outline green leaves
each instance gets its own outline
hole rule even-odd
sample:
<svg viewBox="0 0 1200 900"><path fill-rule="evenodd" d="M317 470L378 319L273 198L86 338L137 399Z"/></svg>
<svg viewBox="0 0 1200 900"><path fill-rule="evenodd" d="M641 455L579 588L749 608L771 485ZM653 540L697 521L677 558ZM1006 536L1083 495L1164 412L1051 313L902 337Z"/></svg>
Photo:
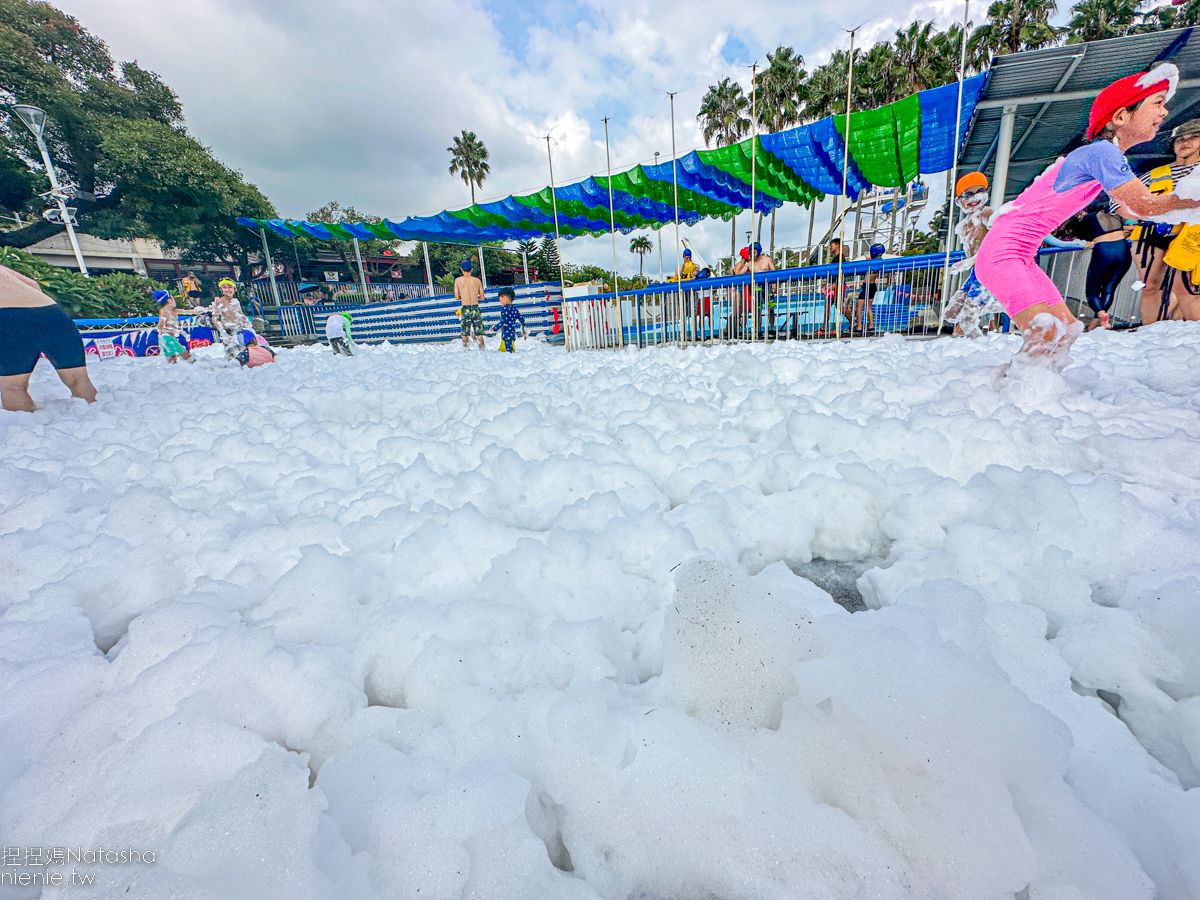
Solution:
<svg viewBox="0 0 1200 900"><path fill-rule="evenodd" d="M129 315L134 316L157 315L158 309L151 296L153 289L165 289L166 285L132 274L117 273L88 278L75 271L50 265L32 254L4 246L0 251L0 264L36 280L44 291L74 318L114 318Z"/></svg>

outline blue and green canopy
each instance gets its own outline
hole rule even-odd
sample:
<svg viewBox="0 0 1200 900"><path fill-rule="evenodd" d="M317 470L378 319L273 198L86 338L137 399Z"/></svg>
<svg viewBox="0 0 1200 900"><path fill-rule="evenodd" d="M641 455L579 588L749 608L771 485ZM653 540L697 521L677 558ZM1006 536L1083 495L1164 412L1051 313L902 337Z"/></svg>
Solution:
<svg viewBox="0 0 1200 900"><path fill-rule="evenodd" d="M611 177L597 176L556 188L552 198L550 188L431 215L372 223L315 223L299 220L238 218L240 225L268 229L284 237L309 236L324 240L375 239L465 243L522 240L554 233L555 207L562 237L609 233L611 187L613 224L622 234L675 221L677 192L679 222L690 225L706 218L729 219L752 205L757 212L768 213L789 201L806 206L828 194L842 194L846 117L834 115L813 123L710 150L691 151L672 162L638 166ZM851 113L848 164L845 173L845 193L853 200L868 187L903 187L921 175L946 171L953 166L958 82L912 95L883 107ZM963 81L961 126L956 140L961 146L987 76L979 75Z"/></svg>

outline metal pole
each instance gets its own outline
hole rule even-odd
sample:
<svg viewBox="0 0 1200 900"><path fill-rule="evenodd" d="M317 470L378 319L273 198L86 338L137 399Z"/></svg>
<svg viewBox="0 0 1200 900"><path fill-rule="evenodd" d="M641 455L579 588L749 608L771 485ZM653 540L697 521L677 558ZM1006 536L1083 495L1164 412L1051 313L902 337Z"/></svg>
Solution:
<svg viewBox="0 0 1200 900"><path fill-rule="evenodd" d="M552 204L555 228L555 246L559 264L560 274L560 288L562 296L562 319L564 330L564 337L567 350L571 350L570 330L566 314L567 310L565 302L565 275L561 250L561 242L556 199L556 191L554 181L551 148L551 136L547 134L545 138L547 145Z"/></svg>
<svg viewBox="0 0 1200 900"><path fill-rule="evenodd" d="M352 237L356 258L359 267L360 281L363 293L363 303L369 303L370 301L364 267L361 255L359 242L356 237Z"/></svg>
<svg viewBox="0 0 1200 900"><path fill-rule="evenodd" d="M57 204L75 256L81 273L87 278L89 274L65 201L47 147L40 134L35 134L39 150L43 159L52 190L52 194Z"/></svg>
<svg viewBox="0 0 1200 900"><path fill-rule="evenodd" d="M678 195L677 160L674 113L674 97L677 92L669 92L670 102L672 138L672 167L674 198L674 215L676 239L676 258L677 268L680 264L680 245ZM679 305L680 323L679 344L683 347L682 294L681 283L677 275L676 281L677 291L677 301Z"/></svg>
<svg viewBox="0 0 1200 900"><path fill-rule="evenodd" d="M661 222L656 230L657 232L658 241L660 276L660 283L665 283L665 278L663 264L661 232ZM659 152L654 152L655 161L655 165L657 165L660 154Z"/></svg>
<svg viewBox="0 0 1200 900"><path fill-rule="evenodd" d="M478 245L479 258L480 262L481 279L484 290L487 290L487 283L486 268L484 258L484 250L482 245Z"/></svg>
<svg viewBox="0 0 1200 900"><path fill-rule="evenodd" d="M434 285L431 272L431 268L427 243L422 240L422 246L428 286L431 298L434 294Z"/></svg>
<svg viewBox="0 0 1200 900"><path fill-rule="evenodd" d="M522 254L524 278L524 282L526 285L530 284L527 251L522 250Z"/></svg>
<svg viewBox="0 0 1200 900"><path fill-rule="evenodd" d="M1005 201L1008 173L1017 106L1012 104L1003 107L1002 115L998 138L998 143L990 203L993 210L999 209Z"/></svg>
<svg viewBox="0 0 1200 900"><path fill-rule="evenodd" d="M606 160L608 179L608 189L610 212L610 230L612 238L613 267L613 286L615 297L615 302L619 318L621 315L621 311L619 291L619 279L617 269L617 249L615 235L615 213L612 186L611 163L609 147L609 136L608 127L609 117L605 116L603 120L605 128L606 154ZM619 336L618 344L622 343L623 333Z"/></svg>
<svg viewBox="0 0 1200 900"><path fill-rule="evenodd" d="M263 247L266 264L273 297L277 307L282 305L279 292L276 281L273 262L270 252L264 228L260 227L259 232Z"/></svg>
<svg viewBox="0 0 1200 900"><path fill-rule="evenodd" d="M802 266L807 264L807 256L811 255L812 249L812 240L814 229L817 202L815 197L810 202L810 217L807 241L805 251L806 258L797 264Z"/></svg>
<svg viewBox="0 0 1200 900"><path fill-rule="evenodd" d="M954 242L954 217L955 205L953 192L957 174L962 112L963 83L965 75L969 5L969 0L965 0L958 84L958 104L956 112L956 124L953 143L953 160L950 176L947 182L947 235L945 247L941 296L939 306L938 331L939 333L948 297L950 258Z"/></svg>
<svg viewBox="0 0 1200 900"><path fill-rule="evenodd" d="M841 305L843 301L844 283L843 263L845 252L845 243L844 239L845 225L844 205L846 196L848 171L850 134L851 127L850 118L852 97L854 42L856 29L850 31L850 50L848 60L846 119L844 138L844 153L842 183L843 213L839 225L839 235L841 247L838 263L838 280L837 295L835 299L836 311L836 338L841 339Z"/></svg>
<svg viewBox="0 0 1200 900"><path fill-rule="evenodd" d="M757 63L751 65L752 71L752 109L751 122L752 126L751 149L751 186L750 205L752 237L753 239L756 192L756 157L757 129L756 106L756 81ZM759 306L755 290L754 274L756 258L754 257L753 240L750 240L749 279L751 310L751 341L757 340L759 335Z"/></svg>

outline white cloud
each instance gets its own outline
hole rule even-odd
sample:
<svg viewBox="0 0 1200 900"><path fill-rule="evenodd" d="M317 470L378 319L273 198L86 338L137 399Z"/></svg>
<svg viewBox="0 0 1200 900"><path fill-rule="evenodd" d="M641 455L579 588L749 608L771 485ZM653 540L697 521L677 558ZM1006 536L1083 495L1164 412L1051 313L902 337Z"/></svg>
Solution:
<svg viewBox="0 0 1200 900"><path fill-rule="evenodd" d="M188 4L147 0L58 0L58 5L108 42L118 60L134 59L159 74L180 95L191 132L268 194L285 216L298 216L330 200L395 219L468 204L467 186L449 174L446 148L461 129L475 131L491 152L491 174L482 191L488 198L535 190L548 183L544 134L553 134L556 181L565 182L605 170L602 115L611 115L613 165L616 170L670 151L669 90L676 90L676 137L680 153L703 144L694 113L707 86L726 76L749 85L749 70L725 58L731 46L762 54L780 44L792 45L814 66L847 41L843 29L867 20L864 39L886 37L913 18L936 19L942 27L961 15L961 4L935 0L904 0L882 14L874 0L847 0L836 5L769 0L751 6L706 0L684 4L626 0L482 5L468 0L428 3L355 0L333 4L308 0L190 0ZM728 250L730 225L716 221L687 230L704 254L715 258ZM809 214L788 205L778 215L777 245L804 243ZM608 237L570 241L563 248L568 260L612 263ZM664 243L671 266L674 235Z"/></svg>

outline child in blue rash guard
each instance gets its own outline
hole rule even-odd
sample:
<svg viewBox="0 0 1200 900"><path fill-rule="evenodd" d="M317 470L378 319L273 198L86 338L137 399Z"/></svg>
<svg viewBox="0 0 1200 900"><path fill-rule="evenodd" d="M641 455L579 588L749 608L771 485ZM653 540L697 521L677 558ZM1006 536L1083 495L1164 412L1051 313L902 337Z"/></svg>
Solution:
<svg viewBox="0 0 1200 900"><path fill-rule="evenodd" d="M499 299L501 306L499 328L502 338L500 351L515 352L514 346L518 322L524 334L525 320L519 309L514 305L515 293L511 288L506 287L499 290Z"/></svg>

